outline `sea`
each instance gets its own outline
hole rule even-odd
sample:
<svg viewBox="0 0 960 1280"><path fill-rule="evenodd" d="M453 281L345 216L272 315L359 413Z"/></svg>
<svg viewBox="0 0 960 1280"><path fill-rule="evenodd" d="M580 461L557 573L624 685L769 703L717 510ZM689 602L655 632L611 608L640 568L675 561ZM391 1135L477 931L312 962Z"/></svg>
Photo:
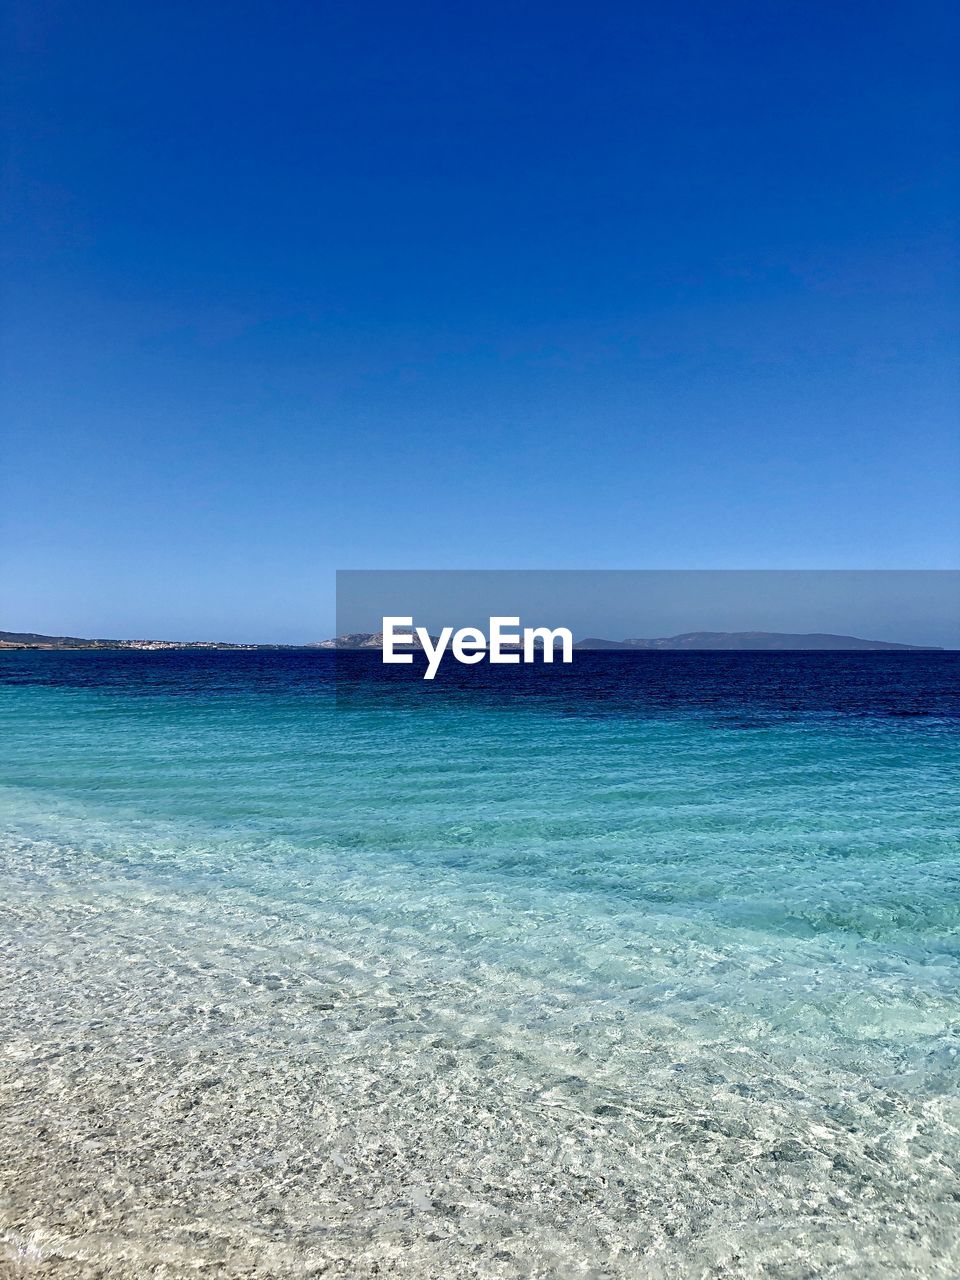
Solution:
<svg viewBox="0 0 960 1280"><path fill-rule="evenodd" d="M960 652L576 652L570 666L444 666L434 682L366 651L5 651L0 660L0 1274L80 1278L382 1276L429 1278L945 1277L960 1272Z"/></svg>

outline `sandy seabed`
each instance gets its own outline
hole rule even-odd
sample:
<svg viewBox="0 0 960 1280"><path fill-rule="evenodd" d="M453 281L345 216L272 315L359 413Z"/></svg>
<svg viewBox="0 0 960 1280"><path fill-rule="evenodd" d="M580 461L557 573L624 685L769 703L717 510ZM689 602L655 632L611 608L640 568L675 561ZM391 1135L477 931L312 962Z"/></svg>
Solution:
<svg viewBox="0 0 960 1280"><path fill-rule="evenodd" d="M130 877L71 851L20 839L7 845L2 874L7 893L0 960L0 1276L72 1280L342 1276L477 1277L955 1277L960 1271L960 1191L954 1162L960 1106L951 1090L867 1081L853 1072L770 1056L757 1036L697 1038L695 1018L683 1040L667 997L643 1015L584 986L517 974L422 941L415 922L386 934L356 899L324 913L275 913L269 900Z"/></svg>

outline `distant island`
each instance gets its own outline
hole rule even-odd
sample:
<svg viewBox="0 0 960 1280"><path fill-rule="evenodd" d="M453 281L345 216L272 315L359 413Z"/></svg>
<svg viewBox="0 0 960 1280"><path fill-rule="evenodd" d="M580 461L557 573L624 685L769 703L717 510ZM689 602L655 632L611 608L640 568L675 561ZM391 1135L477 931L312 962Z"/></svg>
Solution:
<svg viewBox="0 0 960 1280"><path fill-rule="evenodd" d="M348 633L319 642L318 647L322 649L383 649L383 632L362 633ZM410 644L395 643L395 648L408 648L412 650L422 650L423 646L419 637L413 631ZM436 644L438 637L431 635L430 639L431 643Z"/></svg>
<svg viewBox="0 0 960 1280"><path fill-rule="evenodd" d="M741 632L692 632L657 638L630 638L618 641L592 637L578 641L573 648L581 650L655 651L659 650L774 651L790 650L803 651L942 651L942 646L922 646L825 633L786 633L745 631ZM238 651L329 650L333 649L376 650L382 648L382 632L350 633L321 641L301 644L249 644L213 641L191 641L95 639L0 631L0 649L82 650L97 649L147 650L221 650ZM423 648L415 636L411 649Z"/></svg>
<svg viewBox="0 0 960 1280"><path fill-rule="evenodd" d="M591 650L704 650L757 651L808 650L941 650L943 646L924 646L859 638L854 636L825 633L785 633L754 631L738 632L692 632L658 638L630 638L620 641L589 637L576 643L574 648Z"/></svg>

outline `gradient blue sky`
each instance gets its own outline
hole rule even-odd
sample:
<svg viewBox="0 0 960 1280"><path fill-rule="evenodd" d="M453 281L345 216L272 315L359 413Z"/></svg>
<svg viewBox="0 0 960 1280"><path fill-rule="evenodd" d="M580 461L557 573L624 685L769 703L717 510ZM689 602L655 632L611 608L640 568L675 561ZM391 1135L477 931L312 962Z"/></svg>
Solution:
<svg viewBox="0 0 960 1280"><path fill-rule="evenodd" d="M335 567L947 567L959 565L956 215L958 8L953 2L493 3L71 3L3 0L7 89L2 524L2 627L70 633L280 640L314 639L332 630Z"/></svg>

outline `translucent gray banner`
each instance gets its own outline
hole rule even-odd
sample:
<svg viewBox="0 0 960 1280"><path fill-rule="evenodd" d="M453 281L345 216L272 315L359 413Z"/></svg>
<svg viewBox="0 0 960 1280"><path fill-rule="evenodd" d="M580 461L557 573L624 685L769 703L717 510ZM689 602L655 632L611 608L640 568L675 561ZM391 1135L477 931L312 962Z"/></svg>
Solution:
<svg viewBox="0 0 960 1280"><path fill-rule="evenodd" d="M896 646L960 648L960 572L907 570L679 570L346 570L337 573L337 648L382 650L383 637L413 637L413 649L446 635L445 653L451 653L459 631L479 632L489 653L495 631L510 639L515 651L522 651L524 628L569 632L574 649L813 650L887 649ZM553 638L558 650L566 636ZM535 648L551 643L539 638ZM512 648L501 640L500 652Z"/></svg>

